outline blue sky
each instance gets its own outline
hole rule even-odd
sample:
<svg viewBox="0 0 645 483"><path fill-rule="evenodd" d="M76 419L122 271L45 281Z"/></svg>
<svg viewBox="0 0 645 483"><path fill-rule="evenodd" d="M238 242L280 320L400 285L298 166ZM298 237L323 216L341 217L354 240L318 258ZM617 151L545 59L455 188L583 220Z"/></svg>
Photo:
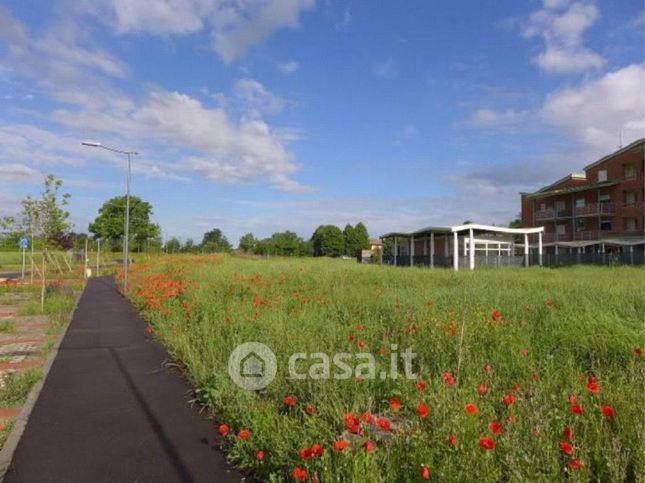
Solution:
<svg viewBox="0 0 645 483"><path fill-rule="evenodd" d="M644 134L644 16L642 2L634 0L452 1L407 0L403 2L311 0L1 0L0 12L0 215L14 213L25 194L38 192L44 173L61 176L72 197L71 209L76 231L84 231L104 199L124 193L124 158L79 145L86 138L141 153L134 161L133 192L151 202L164 235L200 240L203 232L218 226L234 243L247 231L263 237L288 228L307 238L319 223L366 223L371 234L473 220L484 223L508 223L519 210L519 191L535 189L585 165Z"/></svg>

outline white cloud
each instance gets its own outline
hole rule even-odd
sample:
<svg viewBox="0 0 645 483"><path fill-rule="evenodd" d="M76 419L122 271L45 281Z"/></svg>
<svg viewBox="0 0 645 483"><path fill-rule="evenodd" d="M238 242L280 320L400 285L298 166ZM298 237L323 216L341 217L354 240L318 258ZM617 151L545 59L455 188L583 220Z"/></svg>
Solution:
<svg viewBox="0 0 645 483"><path fill-rule="evenodd" d="M471 116L466 120L466 124L477 127L501 127L513 125L519 122L525 117L526 113L522 111L518 111L513 109L507 109L503 111L499 111L489 108L480 108L471 114Z"/></svg>
<svg viewBox="0 0 645 483"><path fill-rule="evenodd" d="M26 165L18 163L8 163L6 164L0 164L0 182L9 183L41 183L45 177L41 172Z"/></svg>
<svg viewBox="0 0 645 483"><path fill-rule="evenodd" d="M583 44L583 35L585 31L595 24L599 17L599 10L595 5L585 0L572 3L568 1L558 0L544 0L544 8L532 13L523 33L528 38L538 36L542 37L545 45L544 51L534 57L533 61L542 69L548 72L557 73L583 72L588 70L601 68L606 60L598 54L586 48Z"/></svg>
<svg viewBox="0 0 645 483"><path fill-rule="evenodd" d="M240 57L251 47L265 40L275 31L284 28L298 28L301 12L314 8L314 0L126 0L100 0L100 2L84 0L82 11L108 20L119 34L144 33L161 36L182 35L191 34L206 30L211 34L213 50L219 54L224 61L229 62Z"/></svg>
<svg viewBox="0 0 645 483"><path fill-rule="evenodd" d="M380 77L388 79L392 79L398 76L398 72L395 63L393 59L388 59L374 65L373 69L374 73Z"/></svg>
<svg viewBox="0 0 645 483"><path fill-rule="evenodd" d="M280 71L284 74L290 74L296 72L299 68L299 63L293 60L290 60L290 61L278 63L278 67Z"/></svg>
<svg viewBox="0 0 645 483"><path fill-rule="evenodd" d="M643 136L645 132L645 99L642 94L645 90L645 66L634 64L606 74L597 79L585 81L577 87L564 89L555 92L548 96L542 109L542 115L545 122L565 132L579 144L589 148L590 154L597 155L611 151L618 145L620 131L625 143Z"/></svg>
<svg viewBox="0 0 645 483"><path fill-rule="evenodd" d="M251 118L260 118L264 115L271 115L279 113L285 106L285 101L280 97L270 92L258 81L254 79L244 78L236 81L234 87L235 94L243 103L247 115Z"/></svg>

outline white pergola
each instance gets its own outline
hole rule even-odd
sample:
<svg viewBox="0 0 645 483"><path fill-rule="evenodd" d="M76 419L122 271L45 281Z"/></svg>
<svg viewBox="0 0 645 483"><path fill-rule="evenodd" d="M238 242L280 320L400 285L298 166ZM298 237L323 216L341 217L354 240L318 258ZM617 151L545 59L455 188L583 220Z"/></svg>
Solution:
<svg viewBox="0 0 645 483"><path fill-rule="evenodd" d="M447 243L451 233L453 246L452 253L454 270L459 270L459 234L467 231L467 238L464 238L464 255L468 255L468 266L473 271L475 267L476 244L483 244L485 253L488 254L489 250L495 252L499 255L503 253L511 255L515 243L507 241L475 238L475 234L495 234L519 236L523 236L523 250L526 266L529 262L529 235L538 234L538 252L539 264L542 264L543 247L542 238L544 227L519 228L510 228L472 223L445 227L429 227L409 233L395 232L384 235L380 238L394 238L394 265L396 265L398 247L397 242L398 237L404 237L410 239L410 265L414 265L414 255L415 237L429 236L430 266L433 267L433 258L435 254L435 234L445 235Z"/></svg>

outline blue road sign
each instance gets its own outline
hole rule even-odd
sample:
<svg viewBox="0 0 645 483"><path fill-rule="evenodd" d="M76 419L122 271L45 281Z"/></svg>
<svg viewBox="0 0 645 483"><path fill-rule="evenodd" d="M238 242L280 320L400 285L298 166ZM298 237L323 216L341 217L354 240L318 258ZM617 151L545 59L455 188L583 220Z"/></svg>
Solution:
<svg viewBox="0 0 645 483"><path fill-rule="evenodd" d="M29 242L27 237L24 236L20 238L19 243L19 247L22 249L27 249L29 245Z"/></svg>

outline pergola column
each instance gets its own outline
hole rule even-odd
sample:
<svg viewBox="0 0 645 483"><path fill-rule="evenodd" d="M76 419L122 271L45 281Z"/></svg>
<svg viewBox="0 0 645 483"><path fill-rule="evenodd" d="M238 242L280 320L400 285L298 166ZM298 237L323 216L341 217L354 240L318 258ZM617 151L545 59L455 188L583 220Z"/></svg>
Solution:
<svg viewBox="0 0 645 483"><path fill-rule="evenodd" d="M524 233L524 248L525 266L529 267L529 247L528 234Z"/></svg>
<svg viewBox="0 0 645 483"><path fill-rule="evenodd" d="M472 228L470 229L469 230L469 266L470 270L474 270L475 266L475 256L474 237L474 233Z"/></svg>
<svg viewBox="0 0 645 483"><path fill-rule="evenodd" d="M434 266L434 261L435 245L434 232L431 232L430 237L430 267L433 268Z"/></svg>
<svg viewBox="0 0 645 483"><path fill-rule="evenodd" d="M539 261L539 265L542 266L543 262L543 243L542 232L538 232L538 251Z"/></svg>
<svg viewBox="0 0 645 483"><path fill-rule="evenodd" d="M410 257L410 266L413 266L414 264L414 257L415 243L414 238L412 235L409 239L410 243L410 251L409 249Z"/></svg>
<svg viewBox="0 0 645 483"><path fill-rule="evenodd" d="M459 253L458 234L457 232L453 232L453 266L454 270L458 270L459 268Z"/></svg>
<svg viewBox="0 0 645 483"><path fill-rule="evenodd" d="M397 238L398 237L394 236L394 239L393 250L394 248L393 263L395 267L397 265L397 261L398 243Z"/></svg>

